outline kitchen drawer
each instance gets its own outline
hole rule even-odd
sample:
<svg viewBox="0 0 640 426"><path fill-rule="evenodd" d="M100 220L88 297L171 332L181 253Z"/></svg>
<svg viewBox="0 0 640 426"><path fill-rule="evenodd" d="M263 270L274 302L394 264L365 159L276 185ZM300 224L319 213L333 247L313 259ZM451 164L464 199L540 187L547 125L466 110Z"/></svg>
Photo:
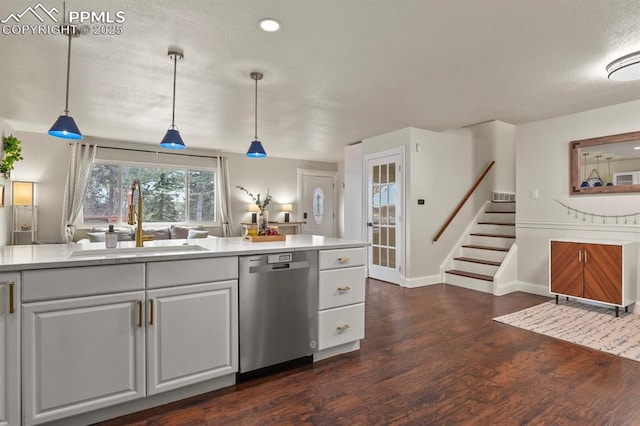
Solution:
<svg viewBox="0 0 640 426"><path fill-rule="evenodd" d="M319 250L319 270L342 268L365 265L366 263L366 250L363 246L358 248L327 250Z"/></svg>
<svg viewBox="0 0 640 426"><path fill-rule="evenodd" d="M23 271L22 296L23 302L95 295L138 290L144 290L144 263L113 265L78 267Z"/></svg>
<svg viewBox="0 0 640 426"><path fill-rule="evenodd" d="M224 257L197 259L180 260L161 262L151 262L147 264L147 288L149 289L173 286L213 282L238 278L238 258L234 256L232 257Z"/></svg>
<svg viewBox="0 0 640 426"><path fill-rule="evenodd" d="M347 343L359 340L364 338L365 314L364 302L355 305L325 310L319 312L318 325L318 350L322 350Z"/></svg>
<svg viewBox="0 0 640 426"><path fill-rule="evenodd" d="M319 309L326 309L358 303L365 301L365 266L359 267L319 271Z"/></svg>

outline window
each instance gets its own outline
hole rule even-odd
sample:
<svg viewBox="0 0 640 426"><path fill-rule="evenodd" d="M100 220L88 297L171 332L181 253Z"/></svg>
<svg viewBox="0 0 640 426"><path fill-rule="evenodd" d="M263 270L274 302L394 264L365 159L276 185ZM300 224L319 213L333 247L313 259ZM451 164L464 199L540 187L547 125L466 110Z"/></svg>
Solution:
<svg viewBox="0 0 640 426"><path fill-rule="evenodd" d="M154 223L214 223L216 219L215 172L210 170L171 167L167 166L130 164L96 161L93 166L85 193L83 205L84 224L127 223L128 210L132 195L130 187L134 179L140 179L143 191L143 222ZM138 194L136 190L133 203L137 207Z"/></svg>

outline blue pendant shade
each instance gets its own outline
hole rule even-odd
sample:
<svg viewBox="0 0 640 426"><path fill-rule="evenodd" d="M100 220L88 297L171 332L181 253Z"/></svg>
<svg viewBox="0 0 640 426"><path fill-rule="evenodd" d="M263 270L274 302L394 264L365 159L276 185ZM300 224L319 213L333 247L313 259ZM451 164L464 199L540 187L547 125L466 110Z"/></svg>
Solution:
<svg viewBox="0 0 640 426"><path fill-rule="evenodd" d="M169 48L168 55L174 62L173 89L172 121L172 123L161 142L159 147L167 149L184 149L186 147L175 124L175 108L176 86L176 81L177 59L183 59L183 53L182 49L176 48Z"/></svg>
<svg viewBox="0 0 640 426"><path fill-rule="evenodd" d="M263 78L263 74L258 72L253 72L249 75L255 82L255 99L254 108L255 116L254 126L255 134L254 139L251 143L249 148L246 154L247 157L252 158L265 158L267 154L262 145L257 135L257 90L258 80L261 80Z"/></svg>
<svg viewBox="0 0 640 426"><path fill-rule="evenodd" d="M608 186L614 186L612 182L609 182L605 185Z"/></svg>
<svg viewBox="0 0 640 426"><path fill-rule="evenodd" d="M263 158L267 156L266 152L263 147L261 143L258 139L255 139L255 140L251 142L249 149L246 154L247 157L256 158Z"/></svg>
<svg viewBox="0 0 640 426"><path fill-rule="evenodd" d="M48 132L49 135L61 138L78 140L84 138L77 126L74 120L71 116L67 115L60 115Z"/></svg>
<svg viewBox="0 0 640 426"><path fill-rule="evenodd" d="M589 183L586 180L582 182L580 186L582 188L590 187Z"/></svg>
<svg viewBox="0 0 640 426"><path fill-rule="evenodd" d="M67 67L66 80L66 91L65 108L62 116L61 114L48 132L49 135L60 138L78 140L83 138L81 133L73 118L69 114L69 91L70 69L71 40L75 32L69 30L68 37ZM72 27L67 27L68 29Z"/></svg>
<svg viewBox="0 0 640 426"><path fill-rule="evenodd" d="M182 139L178 130L173 125L167 132L164 137L160 144L161 148L174 149L184 149L185 145Z"/></svg>

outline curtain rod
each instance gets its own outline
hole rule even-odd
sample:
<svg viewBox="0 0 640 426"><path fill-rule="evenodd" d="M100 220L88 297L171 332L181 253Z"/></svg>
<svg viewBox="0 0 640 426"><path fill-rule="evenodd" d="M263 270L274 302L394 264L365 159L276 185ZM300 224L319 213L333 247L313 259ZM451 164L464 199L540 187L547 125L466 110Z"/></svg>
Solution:
<svg viewBox="0 0 640 426"><path fill-rule="evenodd" d="M204 158L215 159L219 158L219 156L212 156L192 154L188 154L174 153L159 151L151 151L139 149L125 148L102 146L98 145L97 147L100 149L107 149L127 151L148 153L155 154L161 154L192 157Z"/></svg>

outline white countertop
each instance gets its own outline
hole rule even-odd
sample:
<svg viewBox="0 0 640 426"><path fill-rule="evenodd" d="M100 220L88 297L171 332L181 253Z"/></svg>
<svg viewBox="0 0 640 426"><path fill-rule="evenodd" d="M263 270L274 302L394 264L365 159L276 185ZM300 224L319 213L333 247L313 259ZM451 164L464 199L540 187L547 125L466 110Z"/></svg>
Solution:
<svg viewBox="0 0 640 426"><path fill-rule="evenodd" d="M261 254L266 253L344 248L354 248L368 246L366 242L311 235L287 235L285 241L252 243L244 240L240 237L214 238L204 238L184 240L161 240L144 242L145 248L136 248L133 241L120 241L116 249L106 249L104 243L30 245L0 247L0 272L50 268L127 263L134 263L199 258Z"/></svg>

